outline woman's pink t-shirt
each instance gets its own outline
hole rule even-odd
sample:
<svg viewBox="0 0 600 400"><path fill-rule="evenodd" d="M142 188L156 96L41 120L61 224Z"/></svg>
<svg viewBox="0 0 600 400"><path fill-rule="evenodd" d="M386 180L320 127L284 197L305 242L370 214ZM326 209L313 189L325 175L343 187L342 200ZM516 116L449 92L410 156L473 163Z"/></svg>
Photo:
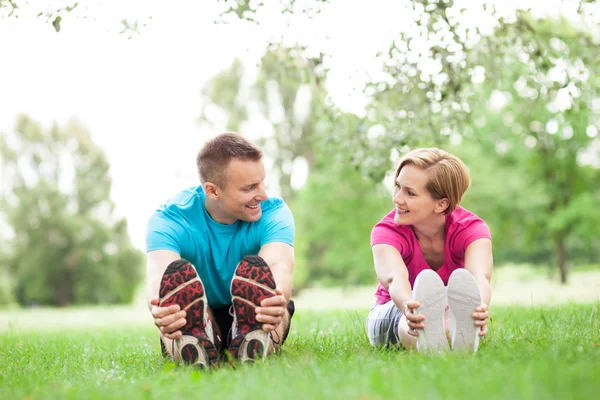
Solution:
<svg viewBox="0 0 600 400"><path fill-rule="evenodd" d="M444 249L444 264L436 271L446 286L450 275L455 269L464 268L464 258L467 247L474 241L481 238L491 238L490 230L484 221L471 212L458 206L453 212L446 215L446 235ZM397 249L401 255L408 270L410 284L412 289L416 277L422 270L431 269L425 260L416 236L410 225L398 225L394 222L395 208L375 225L371 233L371 246L378 244L385 244L390 245ZM384 304L392 300L386 288L380 283L375 295L378 304Z"/></svg>

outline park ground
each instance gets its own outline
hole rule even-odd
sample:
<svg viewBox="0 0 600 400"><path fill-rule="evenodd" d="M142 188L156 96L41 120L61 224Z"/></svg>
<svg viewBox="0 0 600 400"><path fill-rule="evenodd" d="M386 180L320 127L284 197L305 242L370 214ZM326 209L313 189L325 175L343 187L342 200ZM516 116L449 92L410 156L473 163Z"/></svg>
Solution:
<svg viewBox="0 0 600 400"><path fill-rule="evenodd" d="M287 343L282 351L262 364L243 366L226 365L210 372L175 365L161 357L156 334L141 297L131 306L58 309L28 309L10 308L0 311L0 399L105 399L110 398L145 399L245 398L278 399L376 399L399 398L449 399L456 398L582 399L595 398L600 389L600 271L574 271L568 285L564 286L535 269L522 267L497 268L494 278L490 331L476 355L453 353L429 355L370 348L364 330L364 322L373 298L374 288L330 289L309 289L297 295L297 311Z"/></svg>

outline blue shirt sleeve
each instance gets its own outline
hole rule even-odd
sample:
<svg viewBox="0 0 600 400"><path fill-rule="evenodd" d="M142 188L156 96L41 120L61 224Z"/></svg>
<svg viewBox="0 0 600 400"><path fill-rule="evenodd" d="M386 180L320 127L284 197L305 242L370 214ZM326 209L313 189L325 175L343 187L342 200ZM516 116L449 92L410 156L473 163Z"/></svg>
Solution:
<svg viewBox="0 0 600 400"><path fill-rule="evenodd" d="M166 217L163 213L157 212L150 217L147 227L146 236L146 252L157 250L168 250L173 251L181 255L183 245L181 235L181 228L178 223L171 219Z"/></svg>
<svg viewBox="0 0 600 400"><path fill-rule="evenodd" d="M277 205L268 213L261 218L263 226L261 230L260 247L273 242L282 242L294 246L295 227L292 213L288 206L282 201Z"/></svg>

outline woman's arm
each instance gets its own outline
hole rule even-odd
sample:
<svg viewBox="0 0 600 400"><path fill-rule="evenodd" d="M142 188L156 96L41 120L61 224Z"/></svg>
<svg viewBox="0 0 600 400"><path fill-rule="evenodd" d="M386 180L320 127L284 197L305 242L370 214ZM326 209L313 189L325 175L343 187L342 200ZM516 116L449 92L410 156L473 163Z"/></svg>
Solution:
<svg viewBox="0 0 600 400"><path fill-rule="evenodd" d="M480 327L480 336L485 336L487 332L487 320L489 316L488 307L491 297L491 286L490 286L493 263L492 248L491 239L483 238L474 241L468 246L465 255L465 267L474 277L480 289L483 304L476 309L472 316L475 321L475 325Z"/></svg>
<svg viewBox="0 0 600 400"><path fill-rule="evenodd" d="M412 299L412 291L409 280L408 274L408 270L398 250L392 246L384 244L377 244L372 247L376 272L380 281L388 291L395 305L406 317L409 329L408 332L411 336L418 336L416 329L424 329L424 316L413 311L419 308L420 304Z"/></svg>
<svg viewBox="0 0 600 400"><path fill-rule="evenodd" d="M412 292L409 281L407 268L398 250L391 245L381 244L375 244L372 248L376 273L381 283L388 291L397 308L404 312L407 302L412 300Z"/></svg>
<svg viewBox="0 0 600 400"><path fill-rule="evenodd" d="M484 238L473 241L467 248L465 254L465 267L474 277L481 291L483 303L489 305L491 297L491 288L490 284L493 265L492 244L490 239Z"/></svg>

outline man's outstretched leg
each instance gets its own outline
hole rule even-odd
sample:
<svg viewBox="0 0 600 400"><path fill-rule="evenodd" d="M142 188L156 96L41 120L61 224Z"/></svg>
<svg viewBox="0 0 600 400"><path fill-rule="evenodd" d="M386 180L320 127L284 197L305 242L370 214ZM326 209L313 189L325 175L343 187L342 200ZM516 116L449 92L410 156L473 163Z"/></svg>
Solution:
<svg viewBox="0 0 600 400"><path fill-rule="evenodd" d="M231 285L231 290L234 318L232 329L232 339L228 349L233 356L243 362L247 361L262 360L271 352L277 350L286 338L289 327L290 319L294 311L294 306L291 300L282 316L282 321L274 331L270 332L263 330L263 322L256 320L256 308L261 306L261 302L276 295L276 284L272 273L266 262L260 256L246 256L237 266Z"/></svg>
<svg viewBox="0 0 600 400"><path fill-rule="evenodd" d="M186 311L186 324L181 330L183 335L179 339L171 340L163 340L166 350L176 362L180 360L186 363L207 368L217 363L219 359L217 348L215 344L215 336L212 324L210 320L207 299L203 285L195 269L188 261L182 259L173 262L167 268L161 281L159 295L159 306L163 307L178 304L182 310Z"/></svg>

